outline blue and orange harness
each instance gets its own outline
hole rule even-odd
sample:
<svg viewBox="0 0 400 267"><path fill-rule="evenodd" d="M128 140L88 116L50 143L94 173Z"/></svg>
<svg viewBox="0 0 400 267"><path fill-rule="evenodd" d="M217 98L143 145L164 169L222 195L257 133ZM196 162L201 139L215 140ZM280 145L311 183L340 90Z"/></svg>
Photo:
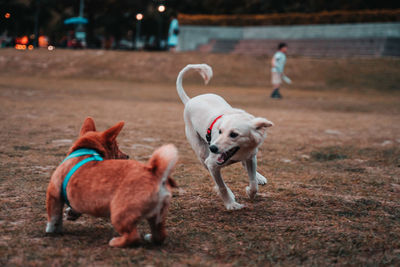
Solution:
<svg viewBox="0 0 400 267"><path fill-rule="evenodd" d="M71 154L64 159L60 165L62 164L69 159L78 157L83 156L90 155L93 157L89 157L84 159L80 161L75 165L72 168L67 174L62 184L62 189L61 194L67 205L70 206L70 204L67 195L66 189L69 181L73 174L82 166L87 163L91 161L103 161L103 159L98 152L93 149L82 148L72 152Z"/></svg>

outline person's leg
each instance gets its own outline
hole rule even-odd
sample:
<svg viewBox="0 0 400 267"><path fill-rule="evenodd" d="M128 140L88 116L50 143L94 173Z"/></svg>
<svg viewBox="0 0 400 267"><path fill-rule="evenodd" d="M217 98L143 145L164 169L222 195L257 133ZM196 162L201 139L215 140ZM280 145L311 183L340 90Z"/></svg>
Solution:
<svg viewBox="0 0 400 267"><path fill-rule="evenodd" d="M272 83L273 87L273 91L270 97L273 98L282 98L281 94L280 94L279 90L281 83L281 74L276 72L271 72Z"/></svg>
<svg viewBox="0 0 400 267"><path fill-rule="evenodd" d="M282 98L282 94L281 96L279 89L280 91L280 84L276 89L276 93L275 98L280 98L278 99Z"/></svg>
<svg viewBox="0 0 400 267"><path fill-rule="evenodd" d="M279 85L273 85L273 89L274 88L271 94L271 98L278 98L279 94L280 96L279 89Z"/></svg>

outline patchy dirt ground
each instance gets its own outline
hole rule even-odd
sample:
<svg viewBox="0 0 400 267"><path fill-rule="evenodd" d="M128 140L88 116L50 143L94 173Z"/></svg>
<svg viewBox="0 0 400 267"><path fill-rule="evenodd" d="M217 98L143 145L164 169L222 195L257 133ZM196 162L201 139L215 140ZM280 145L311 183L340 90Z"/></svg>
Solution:
<svg viewBox="0 0 400 267"><path fill-rule="evenodd" d="M29 54L3 50L0 56L0 265L80 265L84 266L115 265L197 266L210 265L236 266L295 265L400 265L400 93L398 85L400 75L399 60L389 59L292 59L288 74L296 83L283 91L285 99L278 101L269 99L268 76L262 76L263 61L257 58L222 55L138 53L91 51L87 52L61 51L50 58L48 54L36 52ZM174 143L180 151L180 161L174 175L180 186L174 193L167 224L169 237L162 247L147 245L135 248L113 249L108 247L108 240L117 235L108 220L84 216L75 222L65 221L65 234L57 236L45 236L45 191L51 173L64 157L71 142L76 138L82 122L87 115L93 116L100 130L122 120L127 123L118 140L122 149L135 159L145 162L155 148L165 143ZM205 87L195 75L190 76L186 88L190 96L208 92L220 94L233 105L256 115L266 117L275 123L259 153L259 169L268 179L268 185L261 187L256 201L250 201L244 192L248 181L244 170L238 165L224 169L223 175L239 202L248 206L244 210L229 212L225 210L220 199L213 191L211 178L198 162L184 136L183 107L175 91L174 80L178 70L186 64L200 62L204 60L215 65L215 82ZM135 70L135 78L118 74L117 57ZM108 68L106 63L93 63L97 52L114 61ZM348 66L374 66L373 70L363 67L355 70L353 81ZM104 76L90 68L82 68L86 63L103 72ZM144 222L140 227L143 233L149 230ZM325 71L336 65L333 75ZM306 68L297 71L293 63ZM128 73L127 67L121 66L121 73ZM317 85L311 81L308 74L316 78ZM161 76L160 64L167 69ZM80 62L74 66L67 65L75 60ZM145 62L142 70L137 62ZM151 63L155 69L149 76ZM82 69L81 76L74 68ZM316 68L310 61L319 63Z"/></svg>

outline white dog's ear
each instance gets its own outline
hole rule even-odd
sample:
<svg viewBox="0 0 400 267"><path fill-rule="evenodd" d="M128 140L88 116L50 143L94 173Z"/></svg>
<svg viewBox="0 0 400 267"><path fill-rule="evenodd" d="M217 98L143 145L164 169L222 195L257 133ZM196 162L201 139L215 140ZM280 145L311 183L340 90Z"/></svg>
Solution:
<svg viewBox="0 0 400 267"><path fill-rule="evenodd" d="M264 118L257 118L253 119L253 125L256 130L260 130L265 131L265 129L274 125L272 122Z"/></svg>
<svg viewBox="0 0 400 267"><path fill-rule="evenodd" d="M270 121L264 118L255 118L252 120L253 130L253 134L252 134L255 140L258 144L261 144L266 136L266 129L269 127L273 126L273 123Z"/></svg>

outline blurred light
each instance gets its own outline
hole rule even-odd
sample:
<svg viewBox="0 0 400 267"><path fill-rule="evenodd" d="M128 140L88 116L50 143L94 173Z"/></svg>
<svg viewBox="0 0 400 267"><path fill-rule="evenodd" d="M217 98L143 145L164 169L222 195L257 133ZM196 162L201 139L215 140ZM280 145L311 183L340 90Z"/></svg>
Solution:
<svg viewBox="0 0 400 267"><path fill-rule="evenodd" d="M48 43L48 38L46 36L42 35L43 36L39 36L38 41L39 47L45 48L48 47L49 41Z"/></svg>
<svg viewBox="0 0 400 267"><path fill-rule="evenodd" d="M8 19L11 17L11 14L7 12L7 14L6 12L4 16L7 20Z"/></svg>
<svg viewBox="0 0 400 267"><path fill-rule="evenodd" d="M30 39L34 39L35 38L35 34L31 34L30 37Z"/></svg>
<svg viewBox="0 0 400 267"><path fill-rule="evenodd" d="M33 45L29 45L28 48L29 50L33 50L34 49Z"/></svg>
<svg viewBox="0 0 400 267"><path fill-rule="evenodd" d="M165 7L164 5L160 5L159 7L158 5L158 10L160 13L164 12L166 8Z"/></svg>
<svg viewBox="0 0 400 267"><path fill-rule="evenodd" d="M49 44L48 49L49 51L53 51L55 47L50 45Z"/></svg>
<svg viewBox="0 0 400 267"><path fill-rule="evenodd" d="M141 20L143 19L143 14L139 13L136 15L136 19L140 21Z"/></svg>
<svg viewBox="0 0 400 267"><path fill-rule="evenodd" d="M26 36L24 36L20 38L16 38L16 43L24 45L27 45L29 41L29 38Z"/></svg>
<svg viewBox="0 0 400 267"><path fill-rule="evenodd" d="M26 45L16 44L15 47L17 50L26 50Z"/></svg>

